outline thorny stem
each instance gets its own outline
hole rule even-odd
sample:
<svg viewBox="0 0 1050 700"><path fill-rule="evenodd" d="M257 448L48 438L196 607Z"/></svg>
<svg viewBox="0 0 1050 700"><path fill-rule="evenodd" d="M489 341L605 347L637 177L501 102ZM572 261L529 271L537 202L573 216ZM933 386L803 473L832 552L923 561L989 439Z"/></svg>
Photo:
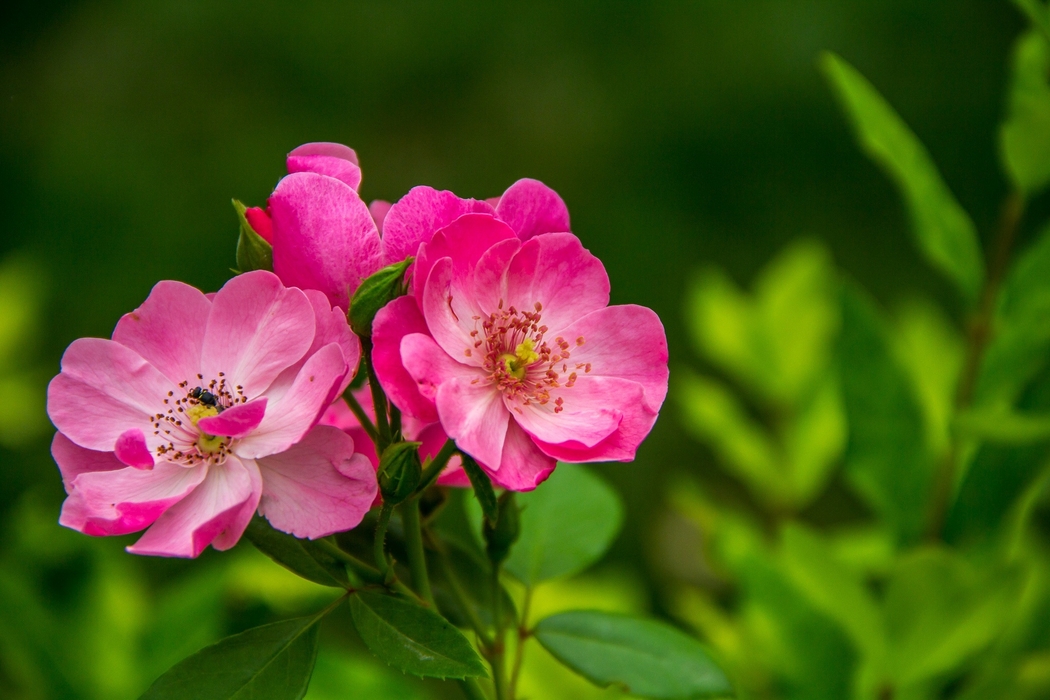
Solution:
<svg viewBox="0 0 1050 700"><path fill-rule="evenodd" d="M447 465L452 456L456 450L456 444L449 438L421 475L421 479L416 491L417 495L421 493L435 481Z"/></svg>
<svg viewBox="0 0 1050 700"><path fill-rule="evenodd" d="M982 288L976 312L969 326L968 340L965 359L959 382L955 403L956 412L966 409L972 402L984 353L993 334L993 326L999 290L1005 277L1020 221L1024 213L1025 199L1020 192L1013 192L1004 199L999 221L988 275ZM929 539L935 540L941 537L948 506L954 486L960 453L958 439L953 437L935 479L926 534Z"/></svg>
<svg viewBox="0 0 1050 700"><path fill-rule="evenodd" d="M376 427L354 395L353 396L352 390L348 387L343 396L352 412L358 420L362 427L374 443L378 441L378 436Z"/></svg>
<svg viewBox="0 0 1050 700"><path fill-rule="evenodd" d="M413 588L432 608L436 608L431 590L427 571L422 539L419 505L418 499L411 498L399 506L404 528L404 533Z"/></svg>
<svg viewBox="0 0 1050 700"><path fill-rule="evenodd" d="M346 552L331 542L323 538L313 541L327 552L344 563L367 583L377 585L383 585L406 597L422 602L421 598L405 585L396 579L386 582L386 576L353 555Z"/></svg>
<svg viewBox="0 0 1050 700"><path fill-rule="evenodd" d="M489 647L489 660L493 675L493 682L497 700L513 700L508 688L504 662L505 642L505 629L502 618L502 592L500 584L500 566L493 561L491 578L492 592L492 601L491 605L495 630L495 636L493 642Z"/></svg>
<svg viewBox="0 0 1050 700"><path fill-rule="evenodd" d="M392 507L388 504L384 504L380 511L374 538L374 555L376 564L381 574L386 574L388 569L388 563L385 548L385 537L390 518Z"/></svg>
<svg viewBox="0 0 1050 700"><path fill-rule="evenodd" d="M526 641L531 635L531 631L528 627L528 619L531 603L533 590L531 586L527 586L525 592L518 630L518 639L516 647L510 683L510 698L516 697L517 686L524 658L524 649Z"/></svg>

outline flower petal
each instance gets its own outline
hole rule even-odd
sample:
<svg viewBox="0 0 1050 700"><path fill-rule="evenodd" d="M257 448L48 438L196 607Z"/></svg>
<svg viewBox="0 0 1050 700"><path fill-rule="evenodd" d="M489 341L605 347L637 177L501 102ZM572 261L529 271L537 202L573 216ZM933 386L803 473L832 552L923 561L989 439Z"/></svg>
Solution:
<svg viewBox="0 0 1050 700"><path fill-rule="evenodd" d="M311 345L315 332L314 311L305 294L298 289L286 288L274 274L259 270L238 275L229 281L215 296L204 337L201 366L204 380L215 379L224 371L228 383L242 386L244 395L254 398L264 391L283 370L299 361Z"/></svg>
<svg viewBox="0 0 1050 700"><path fill-rule="evenodd" d="M416 383L418 389L423 397L429 400L435 400L438 389L443 382L453 379L460 378L466 381L479 384L485 382L486 387L491 385L485 381L484 371L479 368L463 365L450 358L445 351L436 344L433 338L424 334L409 334L401 340L401 354L406 368Z"/></svg>
<svg viewBox="0 0 1050 700"><path fill-rule="evenodd" d="M538 440L549 443L575 441L590 448L610 435L619 425L625 412L629 410L634 402L644 402L642 388L635 382L607 377L585 377L577 379L572 387L564 385L550 390L550 400L544 404L534 401L526 405L516 399L504 398L505 404L519 425Z"/></svg>
<svg viewBox="0 0 1050 700"><path fill-rule="evenodd" d="M73 342L63 355L61 372L48 385L48 414L55 426L75 443L90 450L112 451L119 436L130 428L140 428L150 442L153 430L150 418L164 408L163 399L177 386L131 349L113 341L94 338L82 338Z"/></svg>
<svg viewBox="0 0 1050 700"><path fill-rule="evenodd" d="M449 356L458 362L480 368L485 360L481 321L484 312L460 283L464 280L454 277L452 259L442 257L432 268L424 293L422 310L428 328L434 339Z"/></svg>
<svg viewBox="0 0 1050 700"><path fill-rule="evenodd" d="M486 469L496 485L514 491L531 491L546 479L556 467L556 461L542 452L531 437L512 420L509 424L504 444L501 462L497 471Z"/></svg>
<svg viewBox="0 0 1050 700"><path fill-rule="evenodd" d="M215 436L223 436L231 438L241 438L252 432L262 421L264 417L268 400L265 396L245 403L237 404L225 410L219 415L202 418L198 421L198 427L207 434Z"/></svg>
<svg viewBox="0 0 1050 700"><path fill-rule="evenodd" d="M613 433L593 446L586 446L574 440L559 444L551 444L537 441L537 445L545 453L561 461L574 463L608 461L630 462L635 459L637 449L654 426L658 413L640 399L629 411L625 412L621 423Z"/></svg>
<svg viewBox="0 0 1050 700"><path fill-rule="evenodd" d="M126 468L125 464L121 463L112 452L91 450L81 447L60 432L56 432L52 442L51 453L60 471L66 491L70 494L72 487L72 483L82 472L111 471Z"/></svg>
<svg viewBox="0 0 1050 700"><path fill-rule="evenodd" d="M203 340L212 304L202 292L191 286L175 281L161 281L155 285L144 303L136 310L123 316L117 324L112 337L117 342L133 350L159 370L174 384L195 379L200 367Z"/></svg>
<svg viewBox="0 0 1050 700"><path fill-rule="evenodd" d="M225 551L236 545L251 520L257 511L262 493L262 477L257 463L253 460L242 459L241 462L249 474L251 493L238 510L229 520L227 525L215 538L212 542L212 547L219 551Z"/></svg>
<svg viewBox="0 0 1050 700"><path fill-rule="evenodd" d="M268 213L259 207L248 207L245 211L244 216L252 230L266 241L272 245L272 222Z"/></svg>
<svg viewBox="0 0 1050 700"><path fill-rule="evenodd" d="M499 200L496 210L497 217L511 226L523 242L537 235L553 232L571 232L568 210L562 198L552 189L537 180L525 178L517 181L508 188Z"/></svg>
<svg viewBox="0 0 1050 700"><path fill-rule="evenodd" d="M376 450L376 446L349 407L344 399L339 398L327 408L317 424L335 427L349 435L354 440L354 448L358 454L363 454L376 470L379 466L379 460ZM355 396L368 416L374 423L375 417L371 396L367 384L354 391Z"/></svg>
<svg viewBox="0 0 1050 700"><path fill-rule="evenodd" d="M355 150L341 144L324 142L317 142L301 145L289 153L286 160L287 173L309 172L329 176L341 181L356 191L359 187L362 175Z"/></svg>
<svg viewBox="0 0 1050 700"><path fill-rule="evenodd" d="M290 175L281 180L269 201L273 225L273 248L274 270L287 285L319 290L326 294L332 304L346 310L351 295L365 278L382 267L381 245L378 230L366 206L355 190L338 180L324 175L303 172Z"/></svg>
<svg viewBox="0 0 1050 700"><path fill-rule="evenodd" d="M491 385L483 382L474 383L471 379L460 377L445 381L438 387L436 402L442 426L448 435L454 439L459 447L480 462L490 465L500 464L509 417L509 413L503 405L501 393Z"/></svg>
<svg viewBox="0 0 1050 700"><path fill-rule="evenodd" d="M422 307L424 288L432 267L442 258L449 257L453 262L453 275L459 285L466 285L469 292L475 269L483 256L492 246L506 239L516 239L514 232L508 225L487 214L474 213L463 215L434 234L433 238L419 249L413 272L413 294Z"/></svg>
<svg viewBox="0 0 1050 700"><path fill-rule="evenodd" d="M401 342L404 337L414 333L429 334L426 323L413 297L404 295L391 301L378 312L373 322L372 340L373 344L372 360L379 382L387 396L403 412L428 423L437 421L437 412L432 400L426 398L420 393L415 380L404 366L401 353Z"/></svg>
<svg viewBox="0 0 1050 700"><path fill-rule="evenodd" d="M232 454L224 463L207 467L207 475L191 493L163 513L134 545L127 548L130 553L147 555L195 558L224 531L239 526L242 506L253 497L252 478L248 468Z"/></svg>
<svg viewBox="0 0 1050 700"><path fill-rule="evenodd" d="M114 455L125 465L141 469L151 469L154 465L154 459L146 442L145 436L139 428L131 428L120 435L117 439L114 449Z"/></svg>
<svg viewBox="0 0 1050 700"><path fill-rule="evenodd" d="M318 426L287 451L257 460L263 479L263 491L259 509L275 528L299 537L317 538L356 527L370 507L378 490L374 469L363 455L354 453L354 442L349 436L333 427Z"/></svg>
<svg viewBox="0 0 1050 700"><path fill-rule="evenodd" d="M430 241L436 231L448 225L462 215L473 212L493 213L492 206L472 199L461 199L452 192L436 190L426 186L418 186L413 188L388 210L383 225L383 251L386 264L392 264L416 255L420 244Z"/></svg>
<svg viewBox="0 0 1050 700"><path fill-rule="evenodd" d="M608 306L610 287L609 278L600 260L584 248L577 237L570 233L551 233L533 238L524 243L508 267L506 275L507 303L521 309L533 309L536 302L542 305L542 321L550 330L549 336L556 333L573 321L593 311Z"/></svg>
<svg viewBox="0 0 1050 700"><path fill-rule="evenodd" d="M242 458L255 459L285 451L304 436L316 423L331 401L332 391L345 377L346 366L341 349L333 342L311 356L296 377L290 389L280 397L269 404L263 420L255 430L234 445L234 451Z"/></svg>
<svg viewBox="0 0 1050 700"><path fill-rule="evenodd" d="M143 470L132 467L107 471L84 472L74 479L70 496L60 518L60 524L91 535L118 535L138 531L150 525L167 510L189 495L205 478L207 466L188 468L162 461L151 470Z"/></svg>
<svg viewBox="0 0 1050 700"><path fill-rule="evenodd" d="M381 236L383 235L385 219L392 207L391 203L384 200L373 200L368 206L370 215L371 215Z"/></svg>
<svg viewBox="0 0 1050 700"><path fill-rule="evenodd" d="M559 332L571 345L571 359L574 366L584 363L590 366L587 376L612 376L631 380L640 384L644 389L646 403L654 412L659 410L666 396L668 384L668 348L665 331L659 317L649 308L633 305L622 305L600 309L584 316ZM582 345L575 345L580 337L584 341Z"/></svg>

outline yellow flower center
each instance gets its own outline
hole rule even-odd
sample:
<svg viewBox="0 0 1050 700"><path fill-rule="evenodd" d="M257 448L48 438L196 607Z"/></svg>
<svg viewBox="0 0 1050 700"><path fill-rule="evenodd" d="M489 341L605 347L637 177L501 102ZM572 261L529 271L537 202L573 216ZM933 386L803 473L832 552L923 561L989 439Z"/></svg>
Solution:
<svg viewBox="0 0 1050 700"><path fill-rule="evenodd" d="M515 349L515 354L506 353L500 356L506 370L507 374L519 380L524 378L528 367L539 360L540 356L535 350L534 341L530 338L525 338Z"/></svg>
<svg viewBox="0 0 1050 700"><path fill-rule="evenodd" d="M219 414L217 407L203 404L190 405L186 410L186 415L194 426L197 427L199 421L203 418L215 416ZM223 445L223 441L221 437L213 436L201 431L200 436L196 443L198 450L202 453L214 454L220 451Z"/></svg>

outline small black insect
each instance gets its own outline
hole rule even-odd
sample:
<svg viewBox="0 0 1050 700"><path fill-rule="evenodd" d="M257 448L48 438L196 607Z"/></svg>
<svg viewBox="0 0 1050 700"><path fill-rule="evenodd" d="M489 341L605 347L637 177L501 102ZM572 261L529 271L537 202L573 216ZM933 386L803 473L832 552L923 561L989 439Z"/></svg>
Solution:
<svg viewBox="0 0 1050 700"><path fill-rule="evenodd" d="M217 408L220 408L217 402L218 400L216 396L210 392L204 390L198 386L193 389L189 392L189 396L199 401L201 404Z"/></svg>

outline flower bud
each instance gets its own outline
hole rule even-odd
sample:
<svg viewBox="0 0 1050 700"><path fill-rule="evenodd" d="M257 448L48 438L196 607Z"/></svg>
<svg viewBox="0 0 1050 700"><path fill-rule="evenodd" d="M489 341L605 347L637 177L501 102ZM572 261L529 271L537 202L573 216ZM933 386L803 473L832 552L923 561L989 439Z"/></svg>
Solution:
<svg viewBox="0 0 1050 700"><path fill-rule="evenodd" d="M246 207L237 200L233 200L233 204L238 216L240 224L240 232L236 252L236 261L238 268L238 273L242 273L260 269L273 272L273 259L272 246L252 228L246 217Z"/></svg>
<svg viewBox="0 0 1050 700"><path fill-rule="evenodd" d="M420 481L422 469L418 452L420 442L398 442L390 445L382 453L378 475L378 482L384 503L392 506L400 504L412 495Z"/></svg>
<svg viewBox="0 0 1050 700"><path fill-rule="evenodd" d="M514 492L506 491L498 498L498 517L494 525L485 519L483 525L483 532L486 543L486 550L489 558L493 565L498 566L506 559L509 554L511 547L518 538L520 533L520 519L519 510L514 499Z"/></svg>
<svg viewBox="0 0 1050 700"><path fill-rule="evenodd" d="M380 309L393 299L404 294L405 290L403 281L406 270L414 262L411 257L404 261L385 267L374 273L364 280L353 295L348 316L352 330L361 337L370 337L373 319Z"/></svg>

